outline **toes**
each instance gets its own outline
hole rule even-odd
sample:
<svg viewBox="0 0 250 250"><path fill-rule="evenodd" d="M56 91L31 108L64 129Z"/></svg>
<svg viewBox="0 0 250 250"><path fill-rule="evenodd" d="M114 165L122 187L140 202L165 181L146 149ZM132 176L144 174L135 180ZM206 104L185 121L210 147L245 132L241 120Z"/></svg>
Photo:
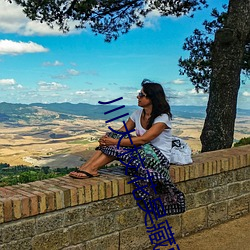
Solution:
<svg viewBox="0 0 250 250"><path fill-rule="evenodd" d="M82 173L76 172L70 172L70 174L69 172L70 176L77 177L79 178L86 177L86 175Z"/></svg>

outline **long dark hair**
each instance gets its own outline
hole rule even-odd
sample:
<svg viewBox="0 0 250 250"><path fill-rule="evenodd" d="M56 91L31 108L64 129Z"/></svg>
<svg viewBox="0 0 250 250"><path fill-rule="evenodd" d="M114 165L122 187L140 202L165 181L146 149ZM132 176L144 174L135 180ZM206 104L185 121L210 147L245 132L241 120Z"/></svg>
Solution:
<svg viewBox="0 0 250 250"><path fill-rule="evenodd" d="M172 118L172 116L169 103L167 102L165 94L163 89L161 85L158 83L153 82L147 79L144 79L141 84L141 85L143 88L143 90L148 98L151 100L152 104L152 111L151 116L148 123L147 128L148 130L152 125L153 123L155 118L163 114L167 114L171 120Z"/></svg>

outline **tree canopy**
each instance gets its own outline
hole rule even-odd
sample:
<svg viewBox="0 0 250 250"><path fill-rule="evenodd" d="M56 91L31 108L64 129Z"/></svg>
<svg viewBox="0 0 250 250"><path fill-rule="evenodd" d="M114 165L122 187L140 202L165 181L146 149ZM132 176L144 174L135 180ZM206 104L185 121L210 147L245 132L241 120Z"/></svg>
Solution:
<svg viewBox="0 0 250 250"><path fill-rule="evenodd" d="M211 15L213 18L212 22L206 20L203 22L204 30L195 29L193 33L190 37L186 38L183 47L184 50L189 51L189 58L185 59L181 58L179 59L180 73L182 75L186 74L195 87L198 92L201 88L205 92L209 92L210 80L211 82L212 64L211 62L212 58L212 50L214 43L214 37L216 32L224 27L227 19L227 5L222 6L224 10L220 14L217 9L213 9ZM242 73L246 78L250 78L250 36L249 36L246 43L245 47L245 51L241 67ZM244 83L244 80L241 81Z"/></svg>
<svg viewBox="0 0 250 250"><path fill-rule="evenodd" d="M109 42L113 39L117 39L120 35L128 32L133 25L140 27L143 27L143 19L149 13L155 10L157 10L161 16L167 16L171 15L178 16L185 15L207 6L207 0L165 0L161 1L155 0L126 0L122 1L118 0L56 0L7 0L10 2L14 2L22 7L25 14L32 20L38 20L46 23L52 28L56 23L63 32L68 32L70 28L69 23L71 21L76 21L76 28L82 29L88 27L90 27L95 34L101 34L105 35L105 41Z"/></svg>

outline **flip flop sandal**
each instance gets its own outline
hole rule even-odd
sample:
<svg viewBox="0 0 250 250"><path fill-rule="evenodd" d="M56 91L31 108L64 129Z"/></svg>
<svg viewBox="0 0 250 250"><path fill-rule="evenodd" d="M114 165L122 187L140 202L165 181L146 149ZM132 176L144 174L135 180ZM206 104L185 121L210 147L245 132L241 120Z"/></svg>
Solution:
<svg viewBox="0 0 250 250"><path fill-rule="evenodd" d="M101 176L99 174L95 175L93 175L83 170L79 170L79 169L73 172L82 173L86 175L84 176L79 176L71 175L69 174L70 177L78 179L84 179L96 177Z"/></svg>

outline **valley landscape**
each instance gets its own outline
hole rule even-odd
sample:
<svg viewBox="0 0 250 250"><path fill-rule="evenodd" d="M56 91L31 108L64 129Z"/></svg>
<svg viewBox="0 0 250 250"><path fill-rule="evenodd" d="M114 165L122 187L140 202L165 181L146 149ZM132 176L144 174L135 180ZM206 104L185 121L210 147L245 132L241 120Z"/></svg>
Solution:
<svg viewBox="0 0 250 250"><path fill-rule="evenodd" d="M117 129L122 126L122 121L117 120L106 124L105 121L111 118L127 112L131 114L136 107L127 107L118 114L112 114L106 117L103 112L115 107L110 105L107 107L99 105L61 103L62 104L32 104L28 105L20 104L16 104L0 103L0 163L7 163L13 166L19 165L34 166L49 166L53 168L64 167L75 167L80 165L91 156L92 152L98 144L98 139L108 131L108 126ZM173 134L184 139L190 146L194 153L198 153L201 148L199 137L203 126L205 111L205 107L200 108L198 107L173 107L174 118L172 122L173 126ZM237 141L244 137L250 137L250 111L246 110L240 110L237 115L234 139Z"/></svg>

